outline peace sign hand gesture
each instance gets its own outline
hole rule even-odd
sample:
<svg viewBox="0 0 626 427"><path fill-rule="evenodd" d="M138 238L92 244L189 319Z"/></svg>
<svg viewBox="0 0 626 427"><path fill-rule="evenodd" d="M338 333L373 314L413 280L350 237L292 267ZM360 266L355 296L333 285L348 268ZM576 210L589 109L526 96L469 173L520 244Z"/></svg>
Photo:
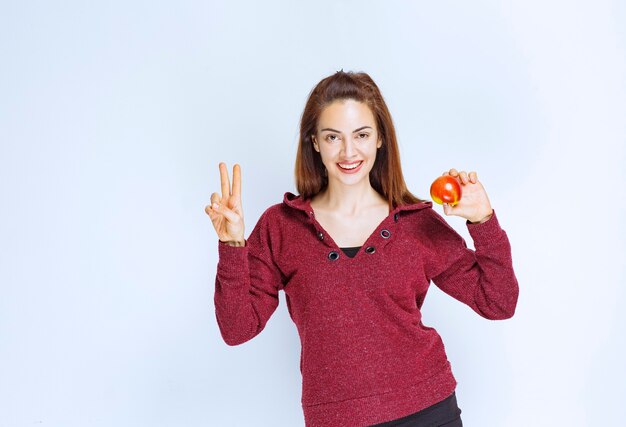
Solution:
<svg viewBox="0 0 626 427"><path fill-rule="evenodd" d="M205 211L209 216L217 233L219 240L232 246L245 246L244 229L243 212L241 198L241 172L239 164L235 164L233 168L233 185L231 190L228 172L225 163L221 162L219 164L221 183L221 198L215 191L211 196L211 204L205 207Z"/></svg>

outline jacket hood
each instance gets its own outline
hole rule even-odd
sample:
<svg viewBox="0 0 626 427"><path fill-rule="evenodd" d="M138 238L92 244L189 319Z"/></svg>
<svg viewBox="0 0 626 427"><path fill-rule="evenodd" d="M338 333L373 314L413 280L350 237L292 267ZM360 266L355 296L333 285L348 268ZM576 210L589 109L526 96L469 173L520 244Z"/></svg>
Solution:
<svg viewBox="0 0 626 427"><path fill-rule="evenodd" d="M310 199L305 199L300 195L296 195L290 192L285 192L284 196L283 203L284 204L292 208L303 211L308 214L312 212L312 208L310 204ZM432 207L432 201L426 201L418 203L410 204L406 204L397 206L391 213L394 214L400 211L411 210L418 210Z"/></svg>

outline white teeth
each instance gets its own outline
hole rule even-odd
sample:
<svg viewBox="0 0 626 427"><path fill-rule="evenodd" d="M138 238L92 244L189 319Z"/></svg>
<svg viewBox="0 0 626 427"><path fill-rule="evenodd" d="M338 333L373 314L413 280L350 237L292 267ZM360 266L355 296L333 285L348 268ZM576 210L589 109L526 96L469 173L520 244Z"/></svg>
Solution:
<svg viewBox="0 0 626 427"><path fill-rule="evenodd" d="M345 169L354 169L359 166L362 162L363 161L354 164L348 165L337 164L342 168Z"/></svg>

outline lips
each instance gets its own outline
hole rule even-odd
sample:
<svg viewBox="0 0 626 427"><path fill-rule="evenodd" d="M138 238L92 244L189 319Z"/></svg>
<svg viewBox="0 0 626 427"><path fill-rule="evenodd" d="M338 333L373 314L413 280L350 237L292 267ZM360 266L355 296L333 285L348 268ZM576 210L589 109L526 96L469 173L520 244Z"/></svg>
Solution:
<svg viewBox="0 0 626 427"><path fill-rule="evenodd" d="M363 163L363 161L355 161L357 162L345 163L337 163L338 168L343 172L346 173L353 173L359 170Z"/></svg>
<svg viewBox="0 0 626 427"><path fill-rule="evenodd" d="M362 162L363 164L363 160L361 160L357 162L347 163L337 163L337 167L338 166L342 169L350 170L355 169L361 165Z"/></svg>

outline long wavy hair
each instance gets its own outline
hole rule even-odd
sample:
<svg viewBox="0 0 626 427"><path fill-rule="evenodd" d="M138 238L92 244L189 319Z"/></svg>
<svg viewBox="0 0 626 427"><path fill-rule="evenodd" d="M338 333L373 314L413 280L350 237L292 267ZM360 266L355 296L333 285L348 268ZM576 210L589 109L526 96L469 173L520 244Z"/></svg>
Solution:
<svg viewBox="0 0 626 427"><path fill-rule="evenodd" d="M375 162L369 175L371 186L388 201L390 207L394 208L399 205L417 203L426 201L415 196L408 190L403 177L395 129L389 110L378 87L369 75L363 72L346 72L342 69L320 81L311 91L301 117L299 141L295 165L295 178L297 190L303 198L310 198L327 187L328 181L320 154L313 147L312 136L316 134L319 118L325 107L337 100L351 99L366 104L374 115L378 132L382 139L382 145L377 151Z"/></svg>

